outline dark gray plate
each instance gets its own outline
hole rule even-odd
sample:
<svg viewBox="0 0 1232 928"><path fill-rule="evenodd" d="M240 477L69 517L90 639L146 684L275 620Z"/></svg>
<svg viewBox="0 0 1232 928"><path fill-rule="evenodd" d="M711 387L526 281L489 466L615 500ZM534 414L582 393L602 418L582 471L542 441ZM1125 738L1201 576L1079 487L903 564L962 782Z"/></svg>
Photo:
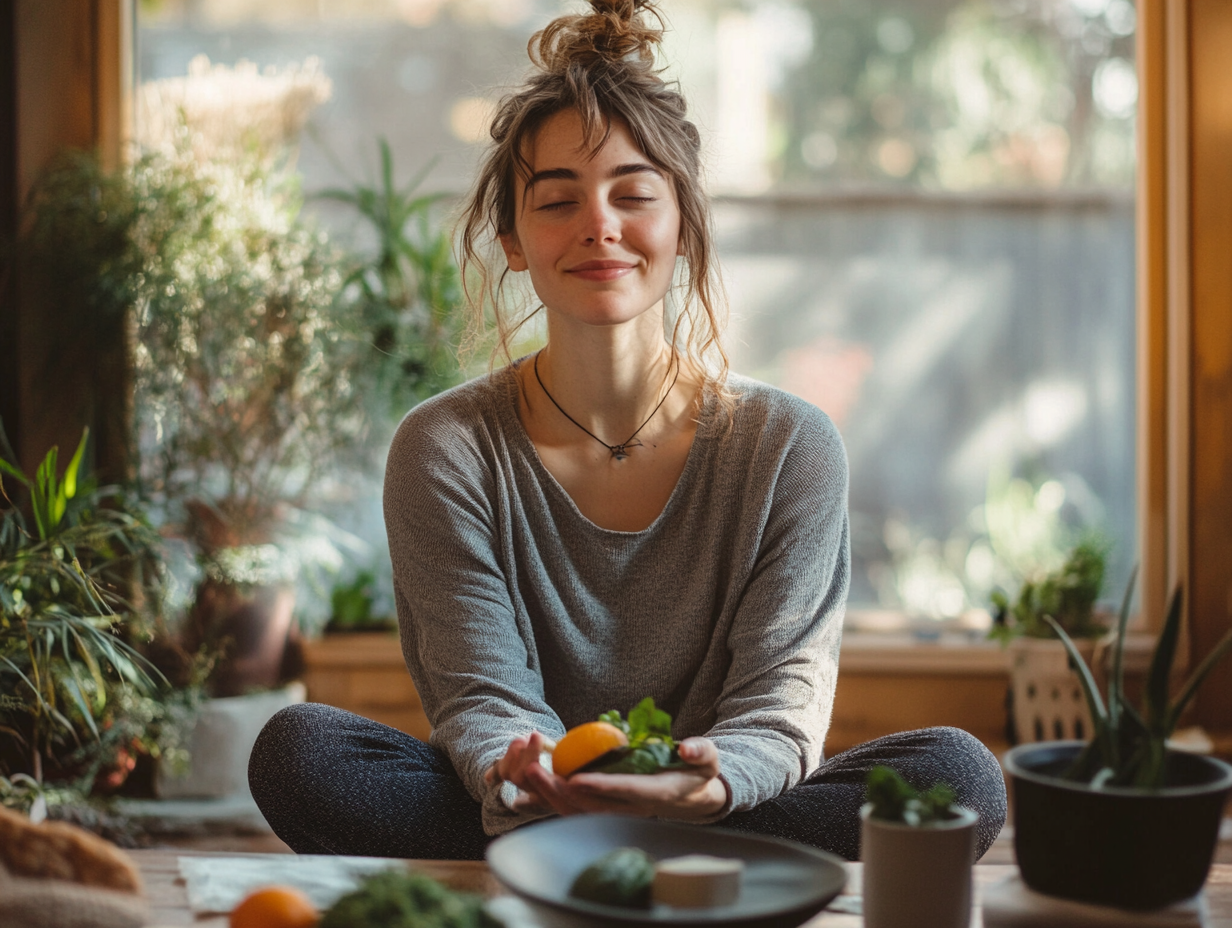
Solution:
<svg viewBox="0 0 1232 928"><path fill-rule="evenodd" d="M716 828L666 823L657 820L605 815L560 817L524 827L495 840L487 849L487 861L498 879L525 900L586 917L587 924L603 925L754 926L761 928L793 928L807 920L841 892L847 876L839 857L790 841ZM568 890L579 873L600 856L617 847L638 847L658 859L697 853L740 858L745 864L739 900L733 905L704 909L679 909L663 906L647 910L613 907L569 898Z"/></svg>

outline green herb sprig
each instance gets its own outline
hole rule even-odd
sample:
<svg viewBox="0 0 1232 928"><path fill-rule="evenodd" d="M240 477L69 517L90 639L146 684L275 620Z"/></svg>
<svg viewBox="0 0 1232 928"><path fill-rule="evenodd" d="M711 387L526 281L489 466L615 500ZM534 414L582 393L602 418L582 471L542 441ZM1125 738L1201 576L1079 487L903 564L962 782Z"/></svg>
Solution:
<svg viewBox="0 0 1232 928"><path fill-rule="evenodd" d="M684 768L688 766L678 755L677 742L671 737L671 715L656 707L653 698L647 696L630 711L626 721L616 709L600 715L599 720L610 724L622 730L628 739L628 745L606 753L581 769L585 772L651 774L664 770Z"/></svg>

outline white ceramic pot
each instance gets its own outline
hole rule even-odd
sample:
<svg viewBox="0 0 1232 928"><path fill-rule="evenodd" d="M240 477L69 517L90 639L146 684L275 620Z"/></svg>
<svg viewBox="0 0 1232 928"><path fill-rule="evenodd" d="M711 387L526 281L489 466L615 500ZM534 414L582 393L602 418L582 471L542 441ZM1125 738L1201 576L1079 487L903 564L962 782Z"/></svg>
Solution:
<svg viewBox="0 0 1232 928"><path fill-rule="evenodd" d="M249 757L259 733L273 715L289 705L305 702L306 692L303 683L296 682L280 689L242 696L206 700L202 705L189 741L189 769L178 775L171 774L159 768L155 784L156 793L160 799L218 799L237 796L250 797L247 775Z"/></svg>
<svg viewBox="0 0 1232 928"><path fill-rule="evenodd" d="M863 910L865 928L968 928L972 906L972 868L975 861L977 812L957 806L958 818L916 827L869 817L867 805L862 811Z"/></svg>
<svg viewBox="0 0 1232 928"><path fill-rule="evenodd" d="M1078 676L1069 666L1068 654L1060 640L1021 637L1013 640L1009 645L1014 722L1019 744L1058 740L1087 740L1092 734L1091 718ZM1088 666L1093 666L1095 642L1089 639L1079 639L1075 643Z"/></svg>

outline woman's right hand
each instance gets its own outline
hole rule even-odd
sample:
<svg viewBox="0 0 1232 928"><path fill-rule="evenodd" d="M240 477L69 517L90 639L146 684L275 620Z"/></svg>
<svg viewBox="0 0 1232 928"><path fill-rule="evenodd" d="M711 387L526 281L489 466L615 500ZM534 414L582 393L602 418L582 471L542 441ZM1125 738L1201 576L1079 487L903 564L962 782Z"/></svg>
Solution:
<svg viewBox="0 0 1232 928"><path fill-rule="evenodd" d="M539 732L533 730L529 736L514 739L503 757L485 773L485 781L491 785L497 785L503 781L511 782L519 789L519 795L513 804L513 812L553 812L552 808L532 785L533 781L528 773L532 766L545 773L539 763L541 755L548 747L548 740Z"/></svg>

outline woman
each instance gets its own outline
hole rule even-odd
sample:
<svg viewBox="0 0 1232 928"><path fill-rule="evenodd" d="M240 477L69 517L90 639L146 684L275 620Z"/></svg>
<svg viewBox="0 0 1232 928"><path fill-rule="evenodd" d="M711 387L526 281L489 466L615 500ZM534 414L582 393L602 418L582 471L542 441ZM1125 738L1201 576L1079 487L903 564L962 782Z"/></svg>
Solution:
<svg viewBox="0 0 1232 928"><path fill-rule="evenodd" d="M654 7L634 0L591 0L593 14L557 19L530 42L538 72L502 105L464 226L464 256L498 311L506 303L508 275L526 275L546 317L548 342L540 352L421 404L405 418L393 442L386 475L385 504L403 649L433 729L430 745L340 710L308 705L284 711L262 733L249 768L253 792L275 831L297 851L457 858L480 857L489 838L545 815L608 811L725 826L790 837L855 858L865 774L885 761L922 787L944 779L983 814L981 854L1005 820L1005 794L998 763L974 738L950 728L900 734L823 761L822 746L830 718L849 569L845 455L837 431L823 412L787 394L727 372L719 336L708 211L700 183L699 138L680 97L653 71ZM646 776L578 774L565 781L540 762L545 742L611 708L626 710L646 695L670 712L686 769ZM505 270L483 257L485 236L498 241ZM501 343L507 346L517 324L500 316Z"/></svg>

